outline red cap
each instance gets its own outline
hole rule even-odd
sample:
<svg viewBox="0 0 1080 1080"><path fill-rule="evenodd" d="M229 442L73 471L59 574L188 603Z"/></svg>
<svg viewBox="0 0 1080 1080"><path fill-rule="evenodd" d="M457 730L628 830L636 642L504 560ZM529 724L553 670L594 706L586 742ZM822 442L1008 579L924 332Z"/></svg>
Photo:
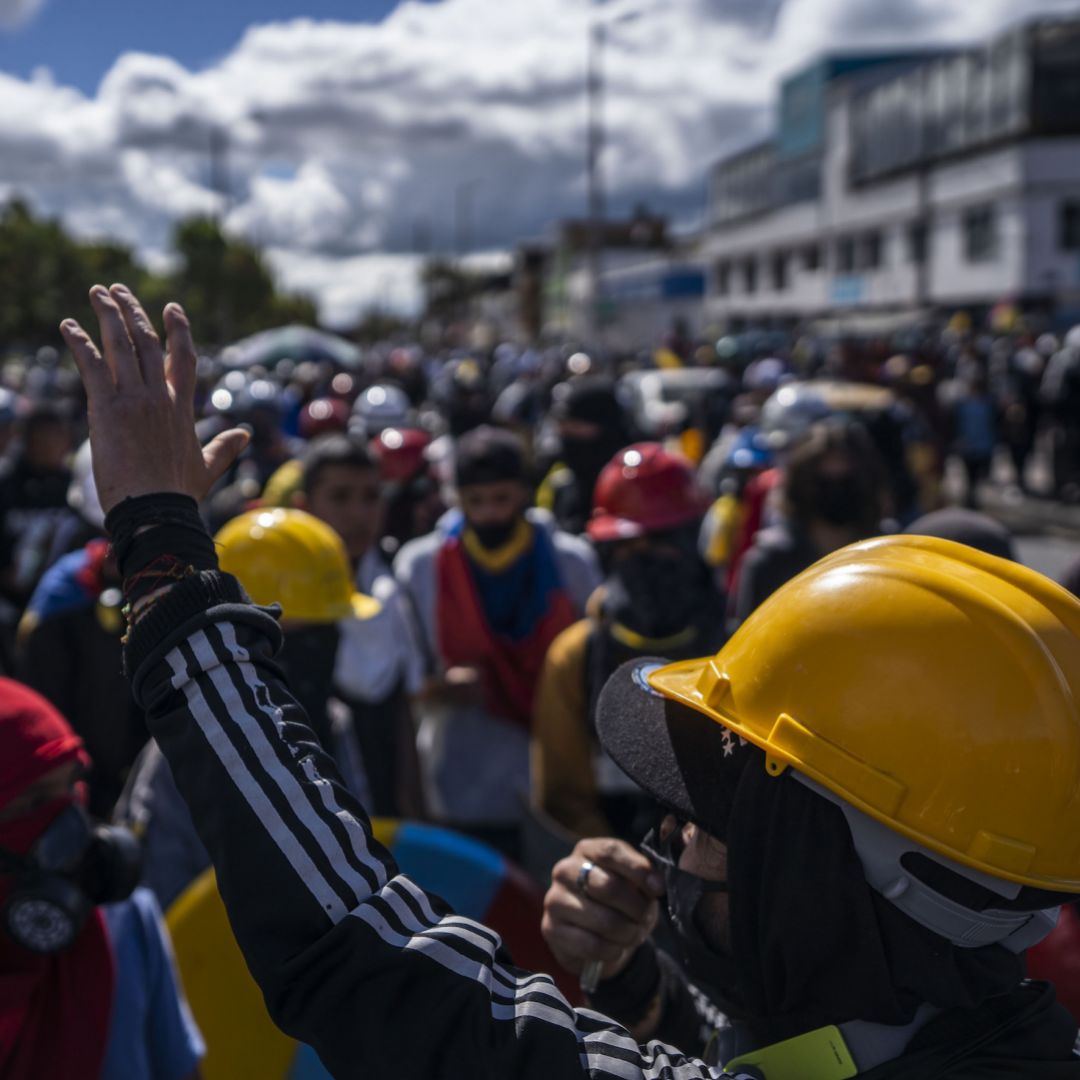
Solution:
<svg viewBox="0 0 1080 1080"><path fill-rule="evenodd" d="M601 473L594 490L593 513L587 527L588 535L596 542L609 542L635 538L649 533L666 531L691 524L701 519L707 508L708 500L698 487L692 464L683 456L666 450L658 443L638 443L620 451Z"/></svg>
<svg viewBox="0 0 1080 1080"><path fill-rule="evenodd" d="M340 398L319 398L310 402L301 412L298 425L300 436L307 441L326 434L346 432L350 415L350 407Z"/></svg>
<svg viewBox="0 0 1080 1080"><path fill-rule="evenodd" d="M379 464L383 481L394 482L407 481L417 474L426 464L425 452L432 440L427 432L415 429L387 428L371 441L369 448Z"/></svg>
<svg viewBox="0 0 1080 1080"><path fill-rule="evenodd" d="M84 750L82 741L51 703L30 688L9 679L0 679L0 809L47 773L72 760L78 760L88 767L89 759Z"/></svg>

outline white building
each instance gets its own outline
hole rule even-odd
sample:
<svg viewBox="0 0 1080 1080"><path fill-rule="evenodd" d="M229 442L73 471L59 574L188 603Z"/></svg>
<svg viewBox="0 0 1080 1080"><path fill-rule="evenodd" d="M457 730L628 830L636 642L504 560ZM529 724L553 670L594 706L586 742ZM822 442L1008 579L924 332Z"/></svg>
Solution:
<svg viewBox="0 0 1080 1080"><path fill-rule="evenodd" d="M713 167L709 224L701 243L708 269L707 319L734 328L838 317L868 326L894 318L967 309L980 315L1002 301L1049 313L1080 309L1080 77L1080 20L1042 20L1025 24L981 48L936 54L826 58L783 83L777 136Z"/></svg>

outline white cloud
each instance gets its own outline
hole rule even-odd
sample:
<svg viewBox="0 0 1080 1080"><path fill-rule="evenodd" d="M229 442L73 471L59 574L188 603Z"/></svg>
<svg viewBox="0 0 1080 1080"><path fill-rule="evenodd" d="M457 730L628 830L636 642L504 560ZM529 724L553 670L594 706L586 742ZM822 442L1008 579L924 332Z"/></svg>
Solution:
<svg viewBox="0 0 1080 1080"><path fill-rule="evenodd" d="M272 260L289 283L316 291L328 319L369 301L414 304L419 290L399 284L417 260L379 252L404 252L423 234L444 252L465 232L474 248L496 248L543 231L552 220L584 211L585 67L590 12L597 11L611 24L604 56L608 141L602 164L614 213L644 200L686 219L701 207L704 167L719 153L764 131L777 78L824 48L939 43L975 39L1033 11L1075 10L1078 4L1013 0L732 0L613 0L598 6L583 0L442 0L438 3L404 2L380 25L298 21L252 27L229 55L204 71L191 72L167 57L133 53L119 57L93 99L56 84L45 74L24 81L0 74L0 190L21 190L86 234L107 233L160 253L175 218L222 205L216 186L227 179L227 227L273 249ZM0 0L0 12L28 6Z"/></svg>
<svg viewBox="0 0 1080 1080"><path fill-rule="evenodd" d="M13 30L24 25L33 19L44 5L44 0L0 0L0 30Z"/></svg>

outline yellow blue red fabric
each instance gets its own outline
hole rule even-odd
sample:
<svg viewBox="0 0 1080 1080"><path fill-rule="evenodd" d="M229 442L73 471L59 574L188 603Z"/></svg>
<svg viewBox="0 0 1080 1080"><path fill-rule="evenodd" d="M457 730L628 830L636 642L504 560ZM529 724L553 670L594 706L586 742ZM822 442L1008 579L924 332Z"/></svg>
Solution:
<svg viewBox="0 0 1080 1080"><path fill-rule="evenodd" d="M573 604L560 579L553 542L543 529L532 529L532 541L519 558L496 574L482 567L469 556L462 538L463 523L449 536L438 553L436 568L437 590L437 628L440 656L446 666L473 666L482 671L487 709L492 715L528 729L531 725L535 691L548 648L555 637L576 620Z"/></svg>

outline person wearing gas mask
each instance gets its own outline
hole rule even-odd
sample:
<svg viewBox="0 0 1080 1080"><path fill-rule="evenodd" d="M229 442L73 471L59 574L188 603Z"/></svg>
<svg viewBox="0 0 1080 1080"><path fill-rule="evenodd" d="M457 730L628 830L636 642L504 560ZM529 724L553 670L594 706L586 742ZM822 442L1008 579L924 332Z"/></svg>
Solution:
<svg viewBox="0 0 1080 1080"><path fill-rule="evenodd" d="M159 908L150 891L138 888L140 857L138 842L126 830L92 824L86 813L83 776L90 763L79 738L49 702L21 684L0 679L0 1074L8 1080L186 1080L197 1076L204 1047L182 998Z"/></svg>
<svg viewBox="0 0 1080 1080"><path fill-rule="evenodd" d="M584 532L593 504L593 492L601 472L618 450L626 446L630 439L622 409L617 399L614 381L602 376L583 376L555 388L551 417L555 425L558 445L557 460L548 471L537 492L537 505L553 514L560 528L575 535Z"/></svg>
<svg viewBox="0 0 1080 1080"><path fill-rule="evenodd" d="M741 623L780 586L829 553L854 542L879 534L888 509L885 474L872 440L860 425L836 418L814 424L791 449L784 468L779 522L759 531L741 563L733 598L734 622Z"/></svg>
<svg viewBox="0 0 1080 1080"><path fill-rule="evenodd" d="M404 546L395 561L395 573L409 596L429 661L430 679L415 704L421 720L419 749L427 774L427 793L435 816L452 827L471 832L514 855L519 827L527 803L529 782L529 741L536 688L546 653L555 637L579 618L600 577L594 555L585 542L554 529L548 515L527 509L530 499L525 455L520 439L508 432L483 425L464 436L458 443L454 471L460 511L447 517L435 533Z"/></svg>
<svg viewBox="0 0 1080 1080"><path fill-rule="evenodd" d="M221 565L237 576L251 600L262 605L279 604L282 610L283 645L278 658L320 744L331 754L350 789L372 805L370 771L389 771L390 762L365 760L356 726L364 721L333 693L334 672L343 625L350 624L347 633L367 634L367 665L372 672L391 655L380 641L385 635L377 624L379 602L355 591L342 542L327 524L300 510L277 508L249 511L225 525L215 538ZM158 744L151 742L139 757L113 816L141 839L144 853L144 880L165 911L210 864L210 858L197 832Z"/></svg>
<svg viewBox="0 0 1080 1080"><path fill-rule="evenodd" d="M698 550L698 534L709 500L698 486L690 462L655 443L639 443L619 452L600 474L587 531L597 548L607 576L586 617L566 630L552 643L538 689L532 748L532 801L541 811L577 836L611 835L636 840L646 831L643 822L655 814L655 802L617 768L600 746L596 734L595 709L601 691L609 676L630 658L661 652L677 659L717 650L725 639L724 603Z"/></svg>
<svg viewBox="0 0 1080 1080"><path fill-rule="evenodd" d="M192 436L190 403L196 352L182 308L164 309L169 364L147 317L130 290L95 286L90 298L102 329L104 355L73 319L60 325L87 388L97 480L131 608L125 660L134 688L210 853L236 940L279 1028L312 1047L334 1076L454 1077L769 1080L1077 1078L1077 1023L1055 1002L1052 986L1024 981L1023 952L1048 933L1060 903L1080 894L1080 832L1070 827L1080 804L1080 601L1033 571L947 541L896 535L843 548L780 590L714 655L674 664L643 658L621 668L606 686L598 708L598 735L613 759L669 811L636 864L620 870L615 839L557 869L580 926L560 944L565 962L600 963L609 1009L636 1023L633 1032L598 1008L573 1008L548 977L512 967L498 937L415 884L374 836L369 819L315 740L273 659L281 634L272 614L249 604L236 579L218 569L216 551L198 516L198 501L245 442L233 431L204 451ZM607 947L622 879L646 895L623 914L647 924L665 887L693 970L731 1018L697 1057L672 1042L642 1042L666 1017L678 987L631 970L640 950L640 929Z"/></svg>

